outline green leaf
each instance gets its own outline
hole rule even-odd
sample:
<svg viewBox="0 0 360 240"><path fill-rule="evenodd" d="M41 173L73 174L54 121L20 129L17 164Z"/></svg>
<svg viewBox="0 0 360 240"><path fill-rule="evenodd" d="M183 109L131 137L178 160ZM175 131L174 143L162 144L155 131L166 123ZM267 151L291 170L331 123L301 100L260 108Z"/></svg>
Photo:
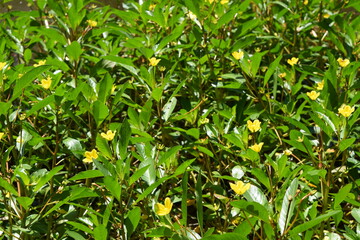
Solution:
<svg viewBox="0 0 360 240"><path fill-rule="evenodd" d="M183 175L181 184L182 190L181 206L182 218L180 221L184 226L187 226L187 219L188 213L187 209L188 209L187 203L188 199L188 179L189 173L187 172L186 171Z"/></svg>
<svg viewBox="0 0 360 240"><path fill-rule="evenodd" d="M260 204L265 207L268 211L270 214L272 210L270 205L266 197L262 191L261 190L261 189L253 185L252 184L249 190L248 190L244 193L244 197L250 202L256 202Z"/></svg>
<svg viewBox="0 0 360 240"><path fill-rule="evenodd" d="M86 240L83 236L78 233L73 231L67 230L68 231L64 232L74 239L79 240Z"/></svg>
<svg viewBox="0 0 360 240"><path fill-rule="evenodd" d="M351 138L342 140L341 141L339 145L339 149L341 153L342 152L346 150L348 148L355 142L356 138Z"/></svg>
<svg viewBox="0 0 360 240"><path fill-rule="evenodd" d="M351 212L351 214L358 223L360 224L360 209L358 208L353 208Z"/></svg>
<svg viewBox="0 0 360 240"><path fill-rule="evenodd" d="M258 168L255 168L251 170L251 172L259 181L260 182L269 190L271 190L269 178L265 173L264 171Z"/></svg>
<svg viewBox="0 0 360 240"><path fill-rule="evenodd" d="M282 206L280 212L278 223L280 229L280 233L283 234L285 231L289 223L294 212L295 202L296 202L294 198L295 197L298 186L298 180L296 177L291 183L286 192L283 199Z"/></svg>
<svg viewBox="0 0 360 240"><path fill-rule="evenodd" d="M125 224L127 232L128 240L131 236L133 232L134 233L137 227L139 222L140 222L141 215L141 211L140 207L135 207L135 208L128 212L127 217L125 220Z"/></svg>
<svg viewBox="0 0 360 240"><path fill-rule="evenodd" d="M114 80L113 79L110 75L109 73L106 73L105 77L102 79L98 85L98 100L104 103L106 102L111 93L111 92L113 85Z"/></svg>
<svg viewBox="0 0 360 240"><path fill-rule="evenodd" d="M102 177L104 176L102 172L98 170L85 170L87 171L83 171L77 174L68 180L73 181L85 179L92 178Z"/></svg>
<svg viewBox="0 0 360 240"><path fill-rule="evenodd" d="M200 135L200 130L197 128L193 128L186 130L186 134L191 136L195 138L196 139L198 139Z"/></svg>
<svg viewBox="0 0 360 240"><path fill-rule="evenodd" d="M31 109L25 113L29 116L33 114L33 113L39 111L39 110L44 108L46 106L55 101L55 96L53 95L51 95L49 96L37 103L33 105Z"/></svg>
<svg viewBox="0 0 360 240"><path fill-rule="evenodd" d="M66 50L67 54L71 60L75 61L79 61L80 57L81 53L82 55L83 50L82 50L80 45L79 42L75 41L74 40L71 44L66 47Z"/></svg>
<svg viewBox="0 0 360 240"><path fill-rule="evenodd" d="M71 221L66 221L66 224L68 224L72 226L76 229L80 230L85 233L92 234L93 234L93 232L90 228L83 224L77 222Z"/></svg>
<svg viewBox="0 0 360 240"><path fill-rule="evenodd" d="M213 235L206 237L202 238L202 240L236 240L245 240L249 239L240 234L236 233L226 233L222 235Z"/></svg>
<svg viewBox="0 0 360 240"><path fill-rule="evenodd" d="M165 121L166 123L167 121L171 115L173 111L174 110L177 103L177 99L174 97L172 98L164 105L163 110L163 116L162 116Z"/></svg>
<svg viewBox="0 0 360 240"><path fill-rule="evenodd" d="M81 144L79 140L71 138L65 138L63 142L66 147L78 158L81 158L82 156L83 149Z"/></svg>
<svg viewBox="0 0 360 240"><path fill-rule="evenodd" d="M107 140L102 137L99 135L97 135L96 140L96 146L101 153L107 158L111 159L112 157L112 153Z"/></svg>
<svg viewBox="0 0 360 240"><path fill-rule="evenodd" d="M35 192L41 189L48 181L64 167L64 165L62 165L54 168L44 176L40 178L40 179L35 186L33 190Z"/></svg>
<svg viewBox="0 0 360 240"><path fill-rule="evenodd" d="M107 230L105 225L102 224L100 225L96 227L95 226L94 233L94 239L99 240L107 240L108 234Z"/></svg>
<svg viewBox="0 0 360 240"><path fill-rule="evenodd" d="M109 110L107 106L104 103L97 100L93 104L93 116L98 127L101 125L101 124L106 118L109 114Z"/></svg>
<svg viewBox="0 0 360 240"><path fill-rule="evenodd" d="M151 165L146 165L148 166L145 166L137 170L136 171L134 174L132 174L129 180L129 183L127 184L131 185L137 181L148 169L150 166Z"/></svg>
<svg viewBox="0 0 360 240"><path fill-rule="evenodd" d="M304 232L311 228L312 228L322 222L337 214L341 213L341 210L332 211L334 210L332 210L327 213L322 215L321 215L314 219L301 224L292 229L289 233L291 238L296 236L297 235L302 232Z"/></svg>
<svg viewBox="0 0 360 240"><path fill-rule="evenodd" d="M197 210L197 219L200 229L201 234L203 234L204 225L203 218L203 204L202 191L202 187L201 172L199 172L197 179L197 181L195 187L196 206Z"/></svg>
<svg viewBox="0 0 360 240"><path fill-rule="evenodd" d="M350 192L352 188L352 183L348 183L350 184L347 184L340 189L338 193L335 194L335 197L333 209L336 209L341 206L340 205L346 198Z"/></svg>
<svg viewBox="0 0 360 240"><path fill-rule="evenodd" d="M17 197L17 202L19 202L21 206L25 208L27 211L32 203L33 203L34 199L35 198L23 197Z"/></svg>
<svg viewBox="0 0 360 240"><path fill-rule="evenodd" d="M24 88L25 88L30 84L31 84L33 80L37 78L40 74L51 68L51 66L49 65L44 65L37 67L33 68L28 72L22 76L19 80L16 81L16 85L15 86L12 97L11 96L10 102L14 101L16 98L20 96Z"/></svg>
<svg viewBox="0 0 360 240"><path fill-rule="evenodd" d="M119 154L121 158L121 159L125 159L127 154L127 151L131 134L132 133L131 128L129 122L125 119L121 126L119 133Z"/></svg>
<svg viewBox="0 0 360 240"><path fill-rule="evenodd" d="M252 215L257 217L266 223L269 223L269 214L265 207L260 204L256 202L249 202L245 200L239 200L237 201L232 201L230 204L234 207L238 208Z"/></svg>
<svg viewBox="0 0 360 240"><path fill-rule="evenodd" d="M121 187L119 183L114 177L110 176L105 176L104 178L104 182L105 186L110 192L112 196L116 198L120 203L121 201Z"/></svg>
<svg viewBox="0 0 360 240"><path fill-rule="evenodd" d="M265 75L264 80L263 86L265 87L268 82L268 81L271 77L275 71L279 66L279 64L282 58L282 55L279 55L270 65Z"/></svg>
<svg viewBox="0 0 360 240"><path fill-rule="evenodd" d="M257 74L262 58L267 52L268 51L263 51L265 52L256 53L252 56L251 61L251 73L254 78Z"/></svg>

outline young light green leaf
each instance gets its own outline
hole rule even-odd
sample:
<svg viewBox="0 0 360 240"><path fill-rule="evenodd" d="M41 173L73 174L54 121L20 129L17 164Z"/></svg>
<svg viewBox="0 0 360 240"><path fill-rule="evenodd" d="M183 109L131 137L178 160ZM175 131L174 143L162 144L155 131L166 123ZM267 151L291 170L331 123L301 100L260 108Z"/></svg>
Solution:
<svg viewBox="0 0 360 240"><path fill-rule="evenodd" d="M291 218L294 213L295 202L296 202L294 198L298 187L298 180L296 177L291 183L286 192L283 199L282 206L280 212L278 223L280 229L280 233L283 234L285 231L288 225L291 220Z"/></svg>

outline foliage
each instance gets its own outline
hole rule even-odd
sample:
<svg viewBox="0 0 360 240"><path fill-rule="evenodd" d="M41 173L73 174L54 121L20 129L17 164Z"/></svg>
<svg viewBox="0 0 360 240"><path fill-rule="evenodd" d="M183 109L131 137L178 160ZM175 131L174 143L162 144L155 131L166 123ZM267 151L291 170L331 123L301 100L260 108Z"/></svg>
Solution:
<svg viewBox="0 0 360 240"><path fill-rule="evenodd" d="M0 15L0 59L0 146L1 150L0 207L0 239L146 239L150 238L185 239L358 239L360 234L359 174L360 164L359 89L360 25L359 2L355 0L345 1L270 1L254 0L232 1L221 0L141 1L124 1L120 10L90 0L28 0L31 11L6 11Z"/></svg>

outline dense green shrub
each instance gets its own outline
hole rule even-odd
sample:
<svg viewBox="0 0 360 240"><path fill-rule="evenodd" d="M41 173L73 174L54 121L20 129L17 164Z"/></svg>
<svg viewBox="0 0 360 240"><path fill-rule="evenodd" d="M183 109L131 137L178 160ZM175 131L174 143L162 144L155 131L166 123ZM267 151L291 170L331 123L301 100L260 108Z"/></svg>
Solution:
<svg viewBox="0 0 360 240"><path fill-rule="evenodd" d="M280 1L258 0L234 0L124 1L121 10L84 0L28 0L31 11L6 11L0 15L0 53L0 146L1 150L0 207L0 239L146 239L155 238L180 239L360 239L359 176L360 170L359 127L360 5L358 1L284 0Z"/></svg>

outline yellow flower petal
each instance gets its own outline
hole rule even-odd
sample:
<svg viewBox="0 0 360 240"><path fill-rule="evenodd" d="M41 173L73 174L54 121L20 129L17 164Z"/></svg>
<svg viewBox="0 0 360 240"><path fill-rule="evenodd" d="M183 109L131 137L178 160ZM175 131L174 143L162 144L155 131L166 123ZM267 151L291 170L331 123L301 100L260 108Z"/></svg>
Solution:
<svg viewBox="0 0 360 240"><path fill-rule="evenodd" d="M169 214L172 208L173 203L172 203L170 198L167 197L164 202L166 204L164 205L160 203L156 203L155 206L155 211L157 215L162 216Z"/></svg>
<svg viewBox="0 0 360 240"><path fill-rule="evenodd" d="M308 92L306 93L308 97L312 100L316 100L320 94L321 93L319 93L315 91L310 91L312 92Z"/></svg>
<svg viewBox="0 0 360 240"><path fill-rule="evenodd" d="M324 80L322 80L322 81L317 83L316 89L318 90L322 90L324 86Z"/></svg>
<svg viewBox="0 0 360 240"><path fill-rule="evenodd" d="M232 53L232 56L237 60L239 60L243 58L244 54L244 52L242 51L236 51Z"/></svg>
<svg viewBox="0 0 360 240"><path fill-rule="evenodd" d="M33 65L34 67L38 67L46 64L46 60L40 60L38 63Z"/></svg>
<svg viewBox="0 0 360 240"><path fill-rule="evenodd" d="M151 66L155 66L159 64L157 63L159 63L161 59L157 59L154 57L150 58L149 62L150 61L149 65Z"/></svg>
<svg viewBox="0 0 360 240"><path fill-rule="evenodd" d="M96 27L97 26L97 22L93 20L87 20L88 25L91 27Z"/></svg>
<svg viewBox="0 0 360 240"><path fill-rule="evenodd" d="M262 142L258 144L255 144L249 147L251 149L256 152L260 152L264 143Z"/></svg>
<svg viewBox="0 0 360 240"><path fill-rule="evenodd" d="M355 108L353 107L351 107L348 105L343 104L338 110L339 114L343 115L345 117L349 117L355 110Z"/></svg>
<svg viewBox="0 0 360 240"><path fill-rule="evenodd" d="M349 59L346 59L338 58L337 61L341 67L345 67L350 63Z"/></svg>
<svg viewBox="0 0 360 240"><path fill-rule="evenodd" d="M98 158L98 154L96 150L94 149L91 151L86 151L84 155L85 157L85 159L83 159L84 164L85 163L89 163L93 162L93 159L97 159Z"/></svg>
<svg viewBox="0 0 360 240"><path fill-rule="evenodd" d="M49 76L48 75L47 79L42 79L40 84L39 82L39 85L45 89L49 89L51 85L52 81L51 77Z"/></svg>
<svg viewBox="0 0 360 240"><path fill-rule="evenodd" d="M297 64L299 59L294 57L292 57L292 58L287 60L287 63L292 66L296 64Z"/></svg>
<svg viewBox="0 0 360 240"><path fill-rule="evenodd" d="M248 119L247 124L248 129L252 132L256 132L260 130L261 127L260 126L261 122L260 121L256 119L256 121L255 119L253 123L250 119L249 121Z"/></svg>
<svg viewBox="0 0 360 240"><path fill-rule="evenodd" d="M114 132L113 132L110 130L108 130L107 133L101 133L101 137L102 137L108 141L114 140L113 139L115 135L116 131Z"/></svg>
<svg viewBox="0 0 360 240"><path fill-rule="evenodd" d="M245 193L250 187L251 186L250 183L244 184L245 183L241 181L237 181L235 184L231 183L230 184L231 189L238 195L241 195Z"/></svg>
<svg viewBox="0 0 360 240"><path fill-rule="evenodd" d="M0 62L0 71L4 69L4 68L7 63L5 62Z"/></svg>

